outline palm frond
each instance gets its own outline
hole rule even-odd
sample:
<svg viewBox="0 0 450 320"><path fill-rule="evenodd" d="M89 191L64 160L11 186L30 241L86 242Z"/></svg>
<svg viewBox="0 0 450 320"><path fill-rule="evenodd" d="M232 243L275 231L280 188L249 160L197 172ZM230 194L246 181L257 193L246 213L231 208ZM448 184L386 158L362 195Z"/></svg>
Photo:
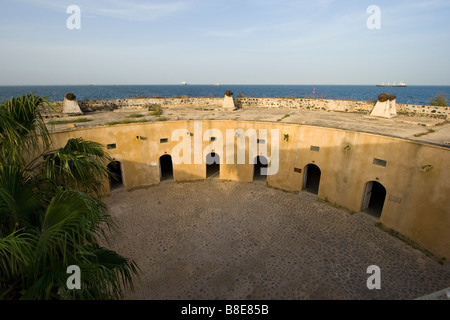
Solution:
<svg viewBox="0 0 450 320"><path fill-rule="evenodd" d="M11 295L15 296L17 291L23 288L22 284L26 281L26 276L30 268L32 268L35 255L35 248L37 240L35 236L29 233L19 232L22 230L17 230L7 236L0 239L0 295L4 298Z"/></svg>
<svg viewBox="0 0 450 320"><path fill-rule="evenodd" d="M45 98L29 94L0 104L0 299L113 299L122 297L124 288L133 289L133 277L139 274L139 270L134 262L110 250L97 246L97 240L101 239L108 243L108 235L117 227L107 212L104 204L95 196L99 194L109 175L108 165L112 160L102 144L81 139L70 139L63 148L49 152L51 138L41 114L42 106L51 106ZM71 263L81 267L82 290L68 290L66 283L68 276L66 269Z"/></svg>
<svg viewBox="0 0 450 320"><path fill-rule="evenodd" d="M81 270L81 290L68 290L64 285L60 289L64 297L72 299L119 299L123 298L124 289L134 290L133 281L135 277L139 277L140 271L137 265L132 261L124 257L113 251L100 247L95 244L89 244L83 248L85 251L83 256L77 263Z"/></svg>
<svg viewBox="0 0 450 320"><path fill-rule="evenodd" d="M0 265L2 277L6 276L7 277L23 272L31 264L36 242L36 238L34 235L27 233L21 233L17 230L7 236L0 239Z"/></svg>
<svg viewBox="0 0 450 320"><path fill-rule="evenodd" d="M42 226L40 237L40 242L43 247L49 247L58 250L67 246L74 247L80 243L93 241L96 236L103 235L98 233L100 227L114 228L114 224L111 218L107 213L104 204L82 192L71 190L65 190L60 187L47 209Z"/></svg>
<svg viewBox="0 0 450 320"><path fill-rule="evenodd" d="M112 160L103 145L96 142L83 140L81 137L76 139L69 139L64 147L46 154L44 166L44 176L48 179L54 180L59 184L71 188L87 192L92 192L97 195L99 194L105 181L107 181L109 173L107 165Z"/></svg>
<svg viewBox="0 0 450 320"><path fill-rule="evenodd" d="M48 104L48 99L30 94L8 100L0 105L0 157L3 163L19 163L23 165L25 162L25 155L28 156L34 152L40 152L48 148L50 144L50 135L39 109L42 106Z"/></svg>
<svg viewBox="0 0 450 320"><path fill-rule="evenodd" d="M18 228L29 226L34 224L36 216L40 209L40 202L38 197L29 186L23 183L22 174L18 166L0 164L0 222L2 227L0 227L0 236L5 232L9 233ZM2 230L9 225L9 230Z"/></svg>

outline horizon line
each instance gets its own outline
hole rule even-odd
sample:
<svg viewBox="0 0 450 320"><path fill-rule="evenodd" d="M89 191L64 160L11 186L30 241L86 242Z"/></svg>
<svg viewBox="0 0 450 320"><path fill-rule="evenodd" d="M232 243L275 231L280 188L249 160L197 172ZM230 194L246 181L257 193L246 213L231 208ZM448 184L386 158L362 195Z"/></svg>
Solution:
<svg viewBox="0 0 450 320"><path fill-rule="evenodd" d="M235 84L227 83L223 84L205 83L180 84L166 83L167 84L162 83L160 84L6 84L0 85L0 87L29 86L375 86L378 84ZM407 86L450 86L450 84L407 84Z"/></svg>

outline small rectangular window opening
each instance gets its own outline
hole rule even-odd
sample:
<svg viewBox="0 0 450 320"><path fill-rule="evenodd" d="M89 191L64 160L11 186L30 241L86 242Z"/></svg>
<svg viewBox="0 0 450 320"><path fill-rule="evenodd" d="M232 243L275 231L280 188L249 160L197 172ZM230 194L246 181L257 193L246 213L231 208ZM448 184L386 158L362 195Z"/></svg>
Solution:
<svg viewBox="0 0 450 320"><path fill-rule="evenodd" d="M263 139L257 139L257 143L260 144L265 144L265 140Z"/></svg>
<svg viewBox="0 0 450 320"><path fill-rule="evenodd" d="M116 149L117 147L115 143L113 144L107 144L107 148L108 150L112 149Z"/></svg>
<svg viewBox="0 0 450 320"><path fill-rule="evenodd" d="M168 140L170 139L166 138L162 138L161 140L160 138L160 143L168 143Z"/></svg>
<svg viewBox="0 0 450 320"><path fill-rule="evenodd" d="M387 163L387 161L375 158L374 157L373 164L384 167L386 167Z"/></svg>
<svg viewBox="0 0 450 320"><path fill-rule="evenodd" d="M390 195L389 198L389 200L397 203L401 203L401 198L399 197L395 197L397 196Z"/></svg>
<svg viewBox="0 0 450 320"><path fill-rule="evenodd" d="M216 137L210 137L210 141L216 141Z"/></svg>
<svg viewBox="0 0 450 320"><path fill-rule="evenodd" d="M317 153L320 149L320 147L318 146L311 146L310 149L312 151L317 151Z"/></svg>

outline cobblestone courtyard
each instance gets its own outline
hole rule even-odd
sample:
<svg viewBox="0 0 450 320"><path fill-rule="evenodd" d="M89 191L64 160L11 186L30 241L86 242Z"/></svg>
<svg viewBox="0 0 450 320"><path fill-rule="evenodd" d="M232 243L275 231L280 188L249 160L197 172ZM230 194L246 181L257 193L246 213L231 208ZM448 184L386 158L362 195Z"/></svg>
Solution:
<svg viewBox="0 0 450 320"><path fill-rule="evenodd" d="M450 286L450 264L441 265L435 260L376 226L375 218L363 213L351 214L320 201L314 195L304 192L296 194L267 187L264 182L246 183L210 179L203 181L187 183L163 182L158 186L130 191L123 189L113 190L110 196L103 199L119 227L120 233L111 237L111 248L136 262L142 270L141 278L135 281L135 291L127 294L126 299L222 299L256 299L414 299ZM370 265L378 265L381 270L381 290L369 290L365 284L370 275L365 272Z"/></svg>

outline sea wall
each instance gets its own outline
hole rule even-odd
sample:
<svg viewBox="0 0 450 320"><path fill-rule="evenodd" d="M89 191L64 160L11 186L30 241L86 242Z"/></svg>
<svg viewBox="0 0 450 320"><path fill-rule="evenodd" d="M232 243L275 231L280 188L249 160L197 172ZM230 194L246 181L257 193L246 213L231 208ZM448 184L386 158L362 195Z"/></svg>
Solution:
<svg viewBox="0 0 450 320"><path fill-rule="evenodd" d="M375 106L376 101L339 100L331 99L282 98L237 98L236 106L244 108L272 108L289 109L312 110L317 110L341 112L358 113L369 114ZM450 109L447 107L429 106L400 104L396 104L398 114L414 117L416 116L437 118L446 119L450 116Z"/></svg>
<svg viewBox="0 0 450 320"><path fill-rule="evenodd" d="M235 104L238 108L259 108L282 109L315 110L369 114L375 105L375 101L338 100L330 99L287 98L243 97L234 98ZM83 100L78 102L83 112L89 112L124 109L143 109L158 105L164 108L185 108L208 109L217 109L222 107L223 102L223 98L215 97L157 97L153 98L139 98L104 100ZM397 104L397 114L413 117L428 117L442 119L449 119L450 110L449 107L428 106L421 105Z"/></svg>

